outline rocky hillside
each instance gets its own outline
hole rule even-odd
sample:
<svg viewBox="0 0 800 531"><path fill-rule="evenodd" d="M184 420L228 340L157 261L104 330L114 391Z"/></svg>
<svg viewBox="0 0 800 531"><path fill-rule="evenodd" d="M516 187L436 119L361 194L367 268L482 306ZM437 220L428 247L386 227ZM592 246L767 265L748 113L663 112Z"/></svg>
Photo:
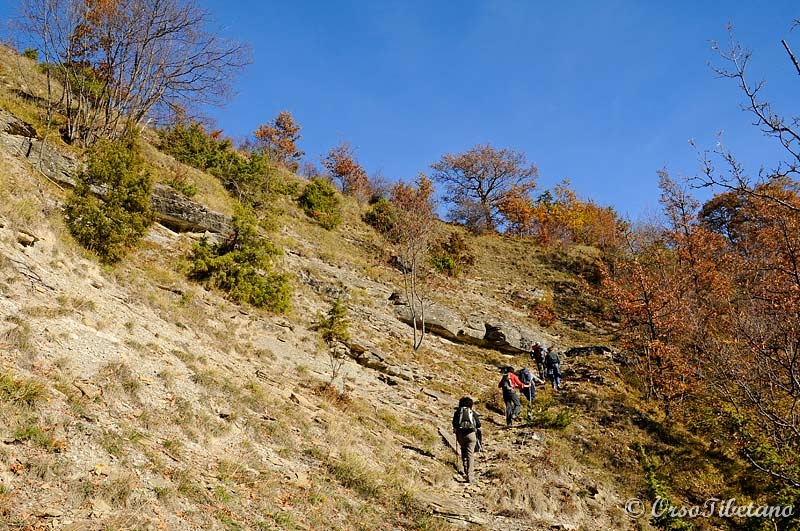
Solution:
<svg viewBox="0 0 800 531"><path fill-rule="evenodd" d="M281 269L293 274L292 311L284 317L237 305L184 279L186 253L204 231L223 232L229 210L213 184L202 189L194 209L153 200L161 214L141 246L115 267L103 267L69 238L60 209L75 160L67 151L43 164L35 130L18 117L4 114L0 147L0 529L172 529L527 529L648 529L648 522L632 520L624 511L626 499L644 496L646 487L636 442L653 442L658 427L628 387L613 349L580 347L609 344L609 335L580 310L594 304L573 272L592 262L587 250L548 252L525 242L495 237L468 238L478 262L465 276L439 288L430 320L434 331L414 353L402 301L391 295L401 287L400 273L391 266L378 236L359 220L362 206L347 202L344 225L332 233L310 223L288 198L280 205L279 228L271 237L284 250ZM564 350L565 390L540 389L529 420L506 429L499 407L498 366L529 364L525 350L535 340ZM457 399L467 393L475 398L484 422L485 452L478 455L476 484L462 482L448 427ZM313 322L338 297L347 304L351 341L330 351L321 343ZM544 328L530 318L530 304L550 300L561 318ZM178 164L150 148L153 166Z"/></svg>

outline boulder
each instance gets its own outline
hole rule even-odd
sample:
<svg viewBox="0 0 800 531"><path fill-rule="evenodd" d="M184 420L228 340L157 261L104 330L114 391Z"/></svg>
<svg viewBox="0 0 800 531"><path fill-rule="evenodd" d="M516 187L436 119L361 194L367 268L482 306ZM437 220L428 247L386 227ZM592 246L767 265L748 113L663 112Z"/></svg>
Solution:
<svg viewBox="0 0 800 531"><path fill-rule="evenodd" d="M463 316L454 310L437 305L425 309L425 328L429 332L454 342L474 345L484 348L488 348L512 355L516 354L527 353L535 342L550 344L552 340L544 337L540 330L508 321L483 313L475 313L467 316ZM394 299L394 309L396 317L402 322L414 326L410 306Z"/></svg>
<svg viewBox="0 0 800 531"><path fill-rule="evenodd" d="M157 221L168 228L180 232L208 232L220 234L226 234L232 231L231 219L227 216L210 210L204 205L188 198L169 187L161 184L154 184L150 203L156 214Z"/></svg>
<svg viewBox="0 0 800 531"><path fill-rule="evenodd" d="M613 351L610 347L602 345L592 345L590 346L585 346L573 347L567 350L564 354L568 357L575 357L593 355L603 356L613 360Z"/></svg>

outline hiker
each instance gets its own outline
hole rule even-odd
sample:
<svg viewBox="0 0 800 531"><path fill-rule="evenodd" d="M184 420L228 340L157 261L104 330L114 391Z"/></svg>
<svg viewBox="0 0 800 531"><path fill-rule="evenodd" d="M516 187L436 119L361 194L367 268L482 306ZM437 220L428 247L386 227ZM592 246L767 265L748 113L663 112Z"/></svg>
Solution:
<svg viewBox="0 0 800 531"><path fill-rule="evenodd" d="M543 384L544 381L531 372L529 368L521 368L517 375L522 385L520 394L526 398L531 405L535 399L535 384Z"/></svg>
<svg viewBox="0 0 800 531"><path fill-rule="evenodd" d="M535 343L532 348L530 354L531 359L536 363L537 370L539 374L539 378L543 380L545 376L544 357L546 349L539 343Z"/></svg>
<svg viewBox="0 0 800 531"><path fill-rule="evenodd" d="M481 452L482 442L481 425L479 416L472 408L474 404L473 400L469 397L461 397L453 418L453 428L456 438L461 450L461 456L463 469L463 473L467 482L471 484L474 480L473 467L473 462L474 452Z"/></svg>
<svg viewBox="0 0 800 531"><path fill-rule="evenodd" d="M547 378L550 382L553 390L561 390L561 376L560 359L557 352L552 348L545 357L545 362Z"/></svg>
<svg viewBox="0 0 800 531"><path fill-rule="evenodd" d="M515 373L513 367L506 366L501 369L503 375L498 385L502 390L505 409L506 425L511 426L513 420L518 420L521 409L521 405L517 391L523 387L522 383Z"/></svg>

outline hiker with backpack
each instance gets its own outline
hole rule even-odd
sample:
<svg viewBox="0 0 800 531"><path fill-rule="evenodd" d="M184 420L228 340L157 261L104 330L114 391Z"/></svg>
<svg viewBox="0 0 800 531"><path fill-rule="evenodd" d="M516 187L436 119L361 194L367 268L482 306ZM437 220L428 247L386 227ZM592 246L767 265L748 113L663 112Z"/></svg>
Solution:
<svg viewBox="0 0 800 531"><path fill-rule="evenodd" d="M530 352L530 356L532 360L536 363L537 370L539 374L539 378L543 380L545 378L544 355L545 357L546 348L539 343L535 343L532 348Z"/></svg>
<svg viewBox="0 0 800 531"><path fill-rule="evenodd" d="M543 384L544 381L531 372L529 368L521 368L517 375L522 384L521 393L528 401L532 405L535 398L535 384Z"/></svg>
<svg viewBox="0 0 800 531"><path fill-rule="evenodd" d="M561 390L561 376L560 359L557 352L552 348L545 357L545 362L547 378L550 382L553 390Z"/></svg>
<svg viewBox="0 0 800 531"><path fill-rule="evenodd" d="M505 410L506 425L511 426L513 420L518 420L521 410L521 405L517 391L523 387L522 383L515 373L513 367L504 367L500 370L504 373L498 385L502 391Z"/></svg>
<svg viewBox="0 0 800 531"><path fill-rule="evenodd" d="M478 414L472 409L474 404L473 400L469 397L462 397L454 414L452 423L455 435L461 450L461 457L464 477L468 483L474 482L473 465L474 452L481 452L482 443L481 424Z"/></svg>

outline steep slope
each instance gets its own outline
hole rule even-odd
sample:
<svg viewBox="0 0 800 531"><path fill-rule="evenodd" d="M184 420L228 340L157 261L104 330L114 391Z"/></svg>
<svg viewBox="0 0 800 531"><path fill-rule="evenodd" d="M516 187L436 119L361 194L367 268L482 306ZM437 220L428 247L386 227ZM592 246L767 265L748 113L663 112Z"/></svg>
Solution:
<svg viewBox="0 0 800 531"><path fill-rule="evenodd" d="M154 225L142 246L115 268L101 267L66 235L59 210L64 191L34 170L24 153L0 150L0 505L0 529L445 529L456 526L514 529L620 529L634 525L623 510L625 500L642 492L643 480L635 443L649 439L648 419L637 409L637 398L628 392L615 357L603 353L565 359L566 389L560 393L540 389L532 421L506 430L499 409L497 366L528 364L528 359L429 336L420 352L410 350L410 328L398 321L390 296L400 285L399 273L388 265L378 237L360 221L360 205L346 202L345 225L331 233L312 224L286 199L275 239L284 249L283 268L296 276L292 313L281 317L234 304L185 280L183 259L197 236ZM523 241L485 237L471 241L479 260L470 274L438 289L436 304L465 316L485 316L526 327L548 342L565 348L609 339L578 313L580 285L567 269L550 267L551 255ZM486 451L478 457L476 485L461 482L454 452L445 442L454 405L465 393L476 397L485 423ZM323 348L313 327L317 313L326 311L337 296L346 302L351 323L353 358ZM549 300L565 317L546 330L530 319L530 304ZM152 152L166 168L178 164ZM212 183L204 190L210 198L220 188ZM230 203L216 196L216 206Z"/></svg>
<svg viewBox="0 0 800 531"><path fill-rule="evenodd" d="M299 278L292 316L279 318L236 306L183 280L174 257L185 254L193 238L155 225L142 248L115 269L102 268L68 242L55 203L60 192L31 173L23 160L3 153L4 197L0 230L2 374L16 383L30 382L42 388L42 398L30 405L10 399L2 413L2 512L7 527L204 529L291 527L418 528L451 521L521 529L559 524L576 528L620 527L623 489L604 472L579 461L584 448L573 448L574 440L588 446L583 418L563 432L525 427L505 430L498 414L484 409L495 402L496 367L510 358L431 337L419 354L409 351L409 328L397 320L388 300L396 273L358 250L370 235L365 228L356 244L320 231L288 213L282 240L286 247L285 266ZM383 354L389 374L347 360L333 387L343 391L323 391L332 374L332 359L310 329L315 314L326 309L332 294L346 296L354 339ZM478 459L479 484L470 487L459 482L453 451L442 443L438 431L448 432L450 415L460 394L477 395L486 421L486 453ZM472 287L450 302L487 311L502 311L499 304L481 296L487 287L472 279ZM591 392L573 379L562 396L540 391L542 403L591 401ZM614 379L613 363L596 360L585 369ZM335 264L324 252L332 244L345 259ZM364 268L376 270L386 283L364 276ZM580 375L579 360L567 362L571 375ZM504 318L525 317L507 309Z"/></svg>

